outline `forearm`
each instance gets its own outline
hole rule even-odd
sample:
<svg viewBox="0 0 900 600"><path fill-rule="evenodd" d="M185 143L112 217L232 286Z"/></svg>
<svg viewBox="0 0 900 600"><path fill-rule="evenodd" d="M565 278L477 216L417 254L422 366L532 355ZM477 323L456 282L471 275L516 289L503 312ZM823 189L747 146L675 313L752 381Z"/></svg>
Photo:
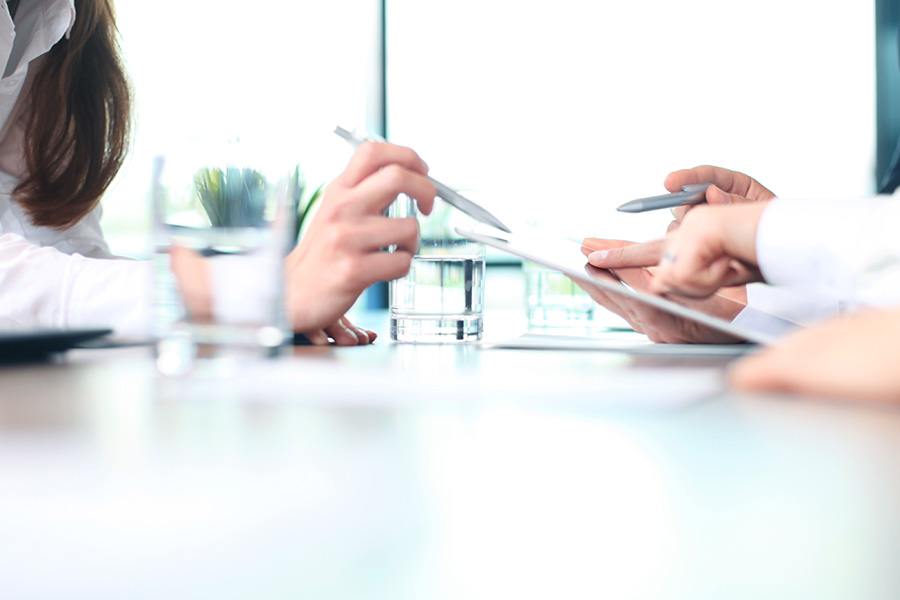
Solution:
<svg viewBox="0 0 900 600"><path fill-rule="evenodd" d="M15 235L8 234L0 236L0 321L7 324L57 327L112 326L119 337L143 337L149 334L151 277L150 264L136 261L91 259L76 255L70 256L52 248L40 248Z"/></svg>

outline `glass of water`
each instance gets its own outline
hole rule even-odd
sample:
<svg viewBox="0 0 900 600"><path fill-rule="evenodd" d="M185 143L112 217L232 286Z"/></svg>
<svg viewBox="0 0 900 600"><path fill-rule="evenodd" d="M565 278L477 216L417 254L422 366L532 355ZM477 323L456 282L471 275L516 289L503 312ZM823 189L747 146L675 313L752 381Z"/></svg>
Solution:
<svg viewBox="0 0 900 600"><path fill-rule="evenodd" d="M588 294L562 273L526 261L523 265L528 325L532 329L553 328L586 329L592 326L596 304Z"/></svg>
<svg viewBox="0 0 900 600"><path fill-rule="evenodd" d="M455 232L456 227L469 229L475 224L472 219L436 197L432 215L426 216L418 211L414 200L402 195L392 205L389 212L392 217L416 217L420 230L419 248L412 260L410 271L406 276L392 281L390 285L390 338L399 342L422 343L460 343L480 340L483 333L485 252L484 245L470 242Z"/></svg>
<svg viewBox="0 0 900 600"><path fill-rule="evenodd" d="M249 155L238 144L219 147L191 147L155 157L152 188L154 252L154 324L157 343L157 366L163 374L178 375L190 371L196 357L223 353L232 350L275 357L287 342L290 333L283 301L283 260L293 243L297 201L301 188L299 170L268 163L260 157Z"/></svg>

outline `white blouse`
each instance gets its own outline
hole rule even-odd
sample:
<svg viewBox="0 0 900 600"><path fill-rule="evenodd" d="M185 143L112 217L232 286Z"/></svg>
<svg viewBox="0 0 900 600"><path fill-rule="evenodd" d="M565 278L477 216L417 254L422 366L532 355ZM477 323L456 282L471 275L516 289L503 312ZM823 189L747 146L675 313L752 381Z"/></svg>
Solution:
<svg viewBox="0 0 900 600"><path fill-rule="evenodd" d="M100 227L101 211L99 207L73 226L61 231L34 225L17 202L12 199L12 192L24 170L24 120L27 113L30 76L45 54L70 30L75 18L74 0L22 0L14 25L4 2L0 5L0 63L6 66L0 85L0 242L0 327L31 326L66 327L104 326L113 328L119 338L141 338L150 333L151 267L149 263L115 258L111 256Z"/></svg>

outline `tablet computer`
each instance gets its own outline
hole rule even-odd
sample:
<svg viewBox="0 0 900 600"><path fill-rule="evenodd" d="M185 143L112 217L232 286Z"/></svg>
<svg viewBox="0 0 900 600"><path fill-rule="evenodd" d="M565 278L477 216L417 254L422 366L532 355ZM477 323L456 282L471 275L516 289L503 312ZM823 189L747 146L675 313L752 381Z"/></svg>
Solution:
<svg viewBox="0 0 900 600"><path fill-rule="evenodd" d="M624 284L607 271L590 266L581 250L581 244L565 238L547 235L534 228L516 228L515 233L508 233L480 224L472 229L457 228L457 233L469 240L479 242L537 264L563 273L575 280L592 285L605 292L617 294L682 318L687 319L728 334L740 340L767 345L776 342L781 336L771 331L787 332L800 326L778 317L747 307L743 310L757 312L765 318L746 321L762 321L776 325L763 331L742 325L692 309L665 298L637 291Z"/></svg>
<svg viewBox="0 0 900 600"><path fill-rule="evenodd" d="M21 328L0 330L0 362L4 363L17 362L25 362L45 359L51 355L76 347L84 342L105 336L110 334L113 330L104 328L87 328L73 329L51 328Z"/></svg>

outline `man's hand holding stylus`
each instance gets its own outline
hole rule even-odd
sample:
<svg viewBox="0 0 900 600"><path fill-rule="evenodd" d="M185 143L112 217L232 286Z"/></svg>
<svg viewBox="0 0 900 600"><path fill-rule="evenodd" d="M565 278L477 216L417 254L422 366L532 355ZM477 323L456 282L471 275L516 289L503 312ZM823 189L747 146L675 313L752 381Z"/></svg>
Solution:
<svg viewBox="0 0 900 600"><path fill-rule="evenodd" d="M664 183L665 188L671 192L681 190L683 186L706 182L713 182L712 186L707 189L706 194L707 204L711 206L736 204L771 200L775 198L775 194L751 177L739 172L708 165L704 165L688 169L676 171L669 174ZM687 206L673 209L675 220L670 226L670 230L677 225L688 212L695 207Z"/></svg>

